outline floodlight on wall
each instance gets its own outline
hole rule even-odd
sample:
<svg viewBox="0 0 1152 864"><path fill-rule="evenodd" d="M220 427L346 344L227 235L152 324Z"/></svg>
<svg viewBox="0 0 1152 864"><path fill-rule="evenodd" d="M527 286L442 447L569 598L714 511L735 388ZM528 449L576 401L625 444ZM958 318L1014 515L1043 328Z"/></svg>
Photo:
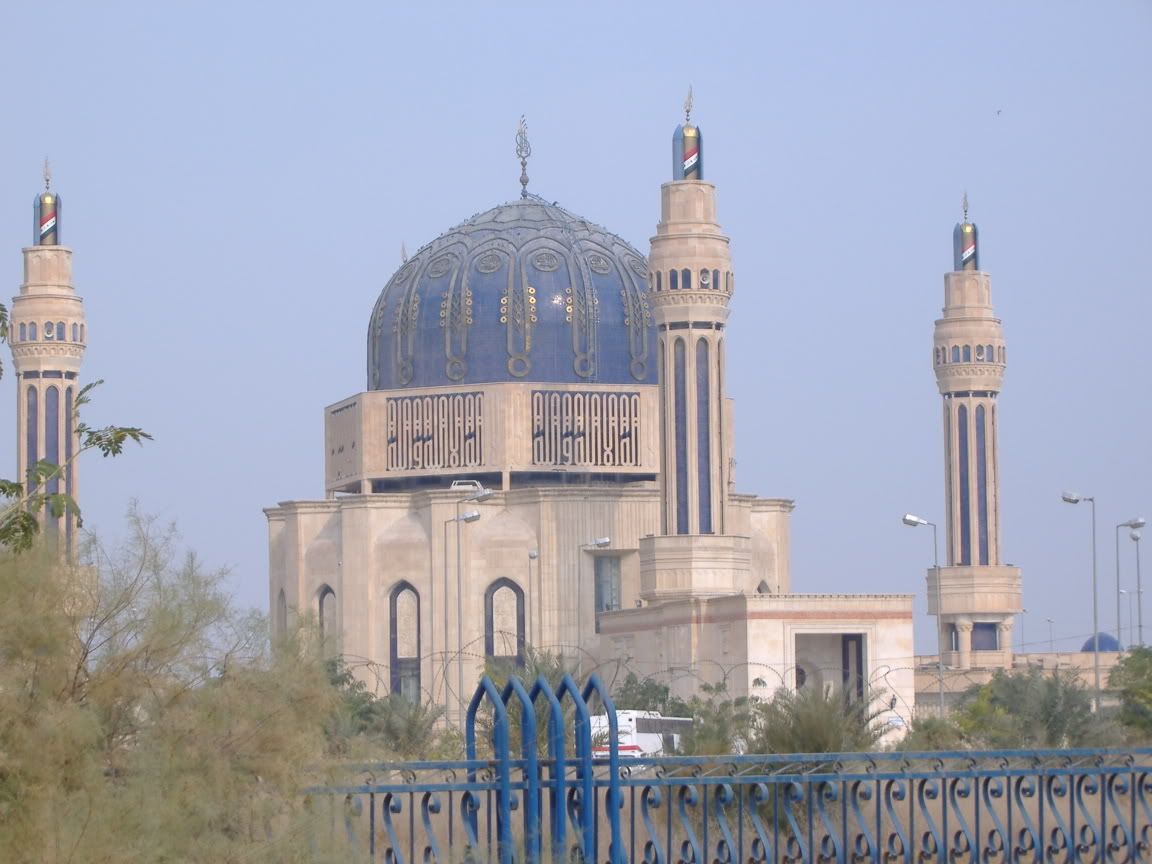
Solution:
<svg viewBox="0 0 1152 864"><path fill-rule="evenodd" d="M594 540L587 544L586 547L593 548L605 548L611 545L611 539L608 537L602 537Z"/></svg>
<svg viewBox="0 0 1152 864"><path fill-rule="evenodd" d="M460 514L455 521L470 523L477 521L482 516L478 510L472 510L470 511L466 511Z"/></svg>

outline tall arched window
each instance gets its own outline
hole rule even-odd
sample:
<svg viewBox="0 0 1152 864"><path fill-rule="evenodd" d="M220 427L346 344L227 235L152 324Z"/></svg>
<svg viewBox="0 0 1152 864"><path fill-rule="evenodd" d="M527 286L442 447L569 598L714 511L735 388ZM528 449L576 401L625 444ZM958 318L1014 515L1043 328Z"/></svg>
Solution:
<svg viewBox="0 0 1152 864"><path fill-rule="evenodd" d="M45 341L53 340L55 330L52 322L45 322L43 328L43 336Z"/></svg>
<svg viewBox="0 0 1152 864"><path fill-rule="evenodd" d="M419 594L410 583L404 581L397 584L390 593L389 618L390 645L389 649L390 691L401 696L413 704L419 704L421 699L420 659L421 647L420 608Z"/></svg>
<svg viewBox="0 0 1152 864"><path fill-rule="evenodd" d="M331 587L323 585L318 593L318 618L321 640L326 651L334 652L339 633L337 601L336 594Z"/></svg>
<svg viewBox="0 0 1152 864"><path fill-rule="evenodd" d="M71 341L75 342L79 342L79 327L78 323L73 323L71 326L71 334L72 338Z"/></svg>
<svg viewBox="0 0 1152 864"><path fill-rule="evenodd" d="M712 271L712 283L711 287L715 290L721 290L720 277L720 272L717 268Z"/></svg>
<svg viewBox="0 0 1152 864"><path fill-rule="evenodd" d="M60 390L54 386L49 386L45 393L45 460L55 465L60 465ZM59 492L59 476L57 475L46 483L46 489L49 494L55 494ZM54 525L56 520L49 520L48 525Z"/></svg>
<svg viewBox="0 0 1152 864"><path fill-rule="evenodd" d="M672 269L669 274L669 290L679 290L679 282L678 271Z"/></svg>
<svg viewBox="0 0 1152 864"><path fill-rule="evenodd" d="M691 272L688 268L684 268L681 273L682 290L691 290Z"/></svg>
<svg viewBox="0 0 1152 864"><path fill-rule="evenodd" d="M993 362L995 357L994 352L994 346L990 345L985 345L985 356L989 362Z"/></svg>
<svg viewBox="0 0 1152 864"><path fill-rule="evenodd" d="M959 346L954 345L951 349L951 362L956 363L960 362L960 350Z"/></svg>
<svg viewBox="0 0 1152 864"><path fill-rule="evenodd" d="M27 326L25 322L21 322L19 325L19 342L27 341Z"/></svg>
<svg viewBox="0 0 1152 864"><path fill-rule="evenodd" d="M962 352L963 362L972 362L972 349L970 345L963 345Z"/></svg>
<svg viewBox="0 0 1152 864"><path fill-rule="evenodd" d="M29 337L29 341L37 341L38 337L37 328L36 322L29 322L28 327Z"/></svg>
<svg viewBox="0 0 1152 864"><path fill-rule="evenodd" d="M65 491L70 497L75 494L73 477L74 473L73 467L70 463L73 457L74 433L74 400L73 387L69 386L65 390L64 413L64 468ZM65 521L66 537L69 552L72 548L74 524L75 520L69 516Z"/></svg>
<svg viewBox="0 0 1152 864"><path fill-rule="evenodd" d="M688 387L686 377L686 347L683 339L677 338L674 343L673 373L674 431L675 455L675 476L676 534L689 534L689 521L688 498L689 470L687 462L687 447Z"/></svg>
<svg viewBox="0 0 1152 864"><path fill-rule="evenodd" d="M969 485L970 479L968 413L967 406L959 405L957 413L957 445L959 474L960 542L960 565L965 566L972 564L971 547L971 519Z"/></svg>
<svg viewBox="0 0 1152 864"><path fill-rule="evenodd" d="M279 638L286 638L288 627L287 604L286 594L284 590L280 589L277 596L275 619L275 631L274 635Z"/></svg>
<svg viewBox="0 0 1152 864"><path fill-rule="evenodd" d="M518 664L523 661L525 638L524 593L515 582L507 578L500 578L492 583L485 593L485 655L491 658L513 660Z"/></svg>
<svg viewBox="0 0 1152 864"><path fill-rule="evenodd" d="M711 462L710 363L709 346L706 339L701 338L697 340L696 351L697 451L698 504L699 508L698 530L700 534L709 534L713 532L712 515L712 477Z"/></svg>
<svg viewBox="0 0 1152 864"><path fill-rule="evenodd" d="M984 405L978 405L975 412L975 424L978 522L977 533L979 552L979 563L986 566L990 563L989 533L988 480L988 464L986 444L986 413Z"/></svg>
<svg viewBox="0 0 1152 864"><path fill-rule="evenodd" d="M64 322L57 322L56 327L56 339L59 341L65 341L66 337L65 324Z"/></svg>
<svg viewBox="0 0 1152 864"><path fill-rule="evenodd" d="M39 446L38 433L39 429L38 406L38 390L33 386L28 386L26 393L26 456L27 468L31 469L39 459Z"/></svg>
<svg viewBox="0 0 1152 864"><path fill-rule="evenodd" d="M656 271L655 276L655 290L658 292L662 290L662 286L661 271Z"/></svg>

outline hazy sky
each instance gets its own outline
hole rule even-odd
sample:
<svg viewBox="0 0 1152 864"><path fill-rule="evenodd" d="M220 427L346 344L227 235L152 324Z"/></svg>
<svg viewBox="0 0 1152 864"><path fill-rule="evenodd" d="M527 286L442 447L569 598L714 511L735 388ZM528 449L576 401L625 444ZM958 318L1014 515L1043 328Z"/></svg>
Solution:
<svg viewBox="0 0 1152 864"><path fill-rule="evenodd" d="M518 4L5 2L0 13L0 85L4 110L0 195L0 258L9 296L17 292L43 158L50 155L89 325L85 377L107 379L87 420L141 424L157 440L111 464L89 456L81 471L86 525L115 536L130 498L177 524L205 561L228 566L241 603L267 607L267 534L263 506L323 496L322 407L365 388L365 334L372 305L401 258L454 224L519 194L515 123L526 113L532 142L531 190L615 231L646 252L669 171L669 141L690 82L739 282L727 339L740 491L795 498L791 567L796 591L916 592L918 648L936 645L924 608L924 568L932 563L931 532L901 525L906 510L943 522L941 419L930 351L963 190L968 191L1010 356L1000 416L1004 557L1024 568L1025 640L1046 651L1051 617L1059 648L1084 641L1091 629L1090 511L1060 503L1063 487L1098 496L1102 626L1115 630L1114 525L1139 513L1152 517L1149 248L1152 244L1152 7L1148 2L1071 3ZM14 455L14 410L0 427L0 452ZM1122 535L1123 584L1134 583L1133 544ZM1152 595L1152 542L1145 542L1145 574ZM2 384L14 409L11 375Z"/></svg>

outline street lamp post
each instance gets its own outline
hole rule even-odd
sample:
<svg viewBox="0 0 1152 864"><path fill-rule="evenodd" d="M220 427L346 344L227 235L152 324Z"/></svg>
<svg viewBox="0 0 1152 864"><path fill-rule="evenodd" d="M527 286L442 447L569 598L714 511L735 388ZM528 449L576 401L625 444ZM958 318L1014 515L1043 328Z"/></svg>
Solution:
<svg viewBox="0 0 1152 864"><path fill-rule="evenodd" d="M1076 504L1085 501L1091 503L1092 547L1092 587L1093 613L1092 644L1094 649L1093 654L1093 669L1095 700L1095 710L1099 712L1101 695L1100 684L1100 670L1099 655L1100 651L1099 632L1099 619L1097 583L1097 555L1096 546L1097 542L1095 497L1091 496L1082 496L1072 492L1063 492L1062 499L1065 503Z"/></svg>
<svg viewBox="0 0 1152 864"><path fill-rule="evenodd" d="M527 604L529 612L529 621L527 631L529 642L535 646L539 646L540 634L540 622L542 599L542 579L539 591L533 591L532 562L537 561L537 574L540 575L539 550L529 550L527 557ZM533 601L534 596L536 601L534 606Z"/></svg>
<svg viewBox="0 0 1152 864"><path fill-rule="evenodd" d="M1141 536L1140 531L1133 529L1130 534L1131 539L1136 545L1136 563L1137 585L1137 610L1138 632L1139 643L1140 647L1144 647L1144 643L1142 619L1142 602L1143 594L1141 580L1140 542Z"/></svg>
<svg viewBox="0 0 1152 864"><path fill-rule="evenodd" d="M1134 608L1133 599L1136 592L1125 589L1121 589L1119 593L1128 597L1129 601L1129 648L1134 644Z"/></svg>
<svg viewBox="0 0 1152 864"><path fill-rule="evenodd" d="M1055 622L1053 618L1047 618L1046 620L1049 625L1050 647L1050 653L1054 654L1054 633L1053 626Z"/></svg>
<svg viewBox="0 0 1152 864"><path fill-rule="evenodd" d="M583 607L583 580L581 576L582 566L578 561L577 578L577 633L575 642L578 653L577 662L582 663ZM600 549L608 547L612 540L608 537L601 537L587 543L580 544L579 550Z"/></svg>
<svg viewBox="0 0 1152 864"><path fill-rule="evenodd" d="M1120 529L1125 527L1134 530L1139 529L1145 526L1146 520L1141 517L1136 517L1125 522L1119 523L1115 526L1115 550L1117 601L1117 628L1119 637L1121 629L1120 619L1121 611L1120 594L1122 593L1120 588L1121 580L1120 551Z"/></svg>
<svg viewBox="0 0 1152 864"><path fill-rule="evenodd" d="M911 527L917 527L925 525L930 526L933 532L934 570L937 581L937 590L939 594L939 568L937 530L936 524L908 512L902 519L903 523ZM943 653L944 647L942 627L938 609L938 667L939 707L941 718L945 711Z"/></svg>
<svg viewBox="0 0 1152 864"><path fill-rule="evenodd" d="M471 519L463 519L460 512L461 505L465 503L481 503L490 499L494 492L485 488L478 482L472 480L471 487L474 491L470 494L456 501L456 579L457 583L456 608L456 617L458 641L457 662L458 682L459 720L463 725L465 700L464 687L464 661L463 652L464 644L462 606L462 546L461 523L465 521L474 521L480 517L479 511L468 511L475 516ZM455 481L453 488L461 488Z"/></svg>
<svg viewBox="0 0 1152 864"><path fill-rule="evenodd" d="M460 513L458 509L457 515L444 521L443 526L443 617L444 651L442 674L444 685L444 716L447 723L449 704L448 678L449 650L448 632L449 622L449 606L448 602L449 590L448 545L448 526L456 522L457 529L456 541L458 553L460 541L460 522L473 522L479 519L481 514L475 510ZM459 555L456 562L459 569ZM457 606L459 610L459 601Z"/></svg>
<svg viewBox="0 0 1152 864"><path fill-rule="evenodd" d="M1024 616L1030 611L1026 608L1022 608L1020 611L1020 650L1023 655L1025 647L1024 630L1025 619Z"/></svg>

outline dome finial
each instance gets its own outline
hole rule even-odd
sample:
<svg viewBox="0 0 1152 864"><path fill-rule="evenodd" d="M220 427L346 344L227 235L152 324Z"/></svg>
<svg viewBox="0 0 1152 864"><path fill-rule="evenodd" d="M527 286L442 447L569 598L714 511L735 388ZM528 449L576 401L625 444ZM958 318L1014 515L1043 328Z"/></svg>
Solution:
<svg viewBox="0 0 1152 864"><path fill-rule="evenodd" d="M52 178L49 158L45 157L43 169L43 177L46 191L50 191L51 178Z"/></svg>
<svg viewBox="0 0 1152 864"><path fill-rule="evenodd" d="M963 220L966 224L968 221L968 213L969 207L968 198L966 189L963 194L962 200Z"/></svg>
<svg viewBox="0 0 1152 864"><path fill-rule="evenodd" d="M684 103L685 117L685 123L686 125L690 123L690 117L693 106L693 93L691 83L688 89L688 93Z"/></svg>
<svg viewBox="0 0 1152 864"><path fill-rule="evenodd" d="M400 252L402 260L402 264L408 262L408 256L405 244L403 240L401 243Z"/></svg>
<svg viewBox="0 0 1152 864"><path fill-rule="evenodd" d="M520 160L522 172L520 178L522 189L521 198L528 197L527 188L529 180L526 169L527 161L531 154L531 147L527 135L527 127L525 115L521 115L516 134L516 155Z"/></svg>

